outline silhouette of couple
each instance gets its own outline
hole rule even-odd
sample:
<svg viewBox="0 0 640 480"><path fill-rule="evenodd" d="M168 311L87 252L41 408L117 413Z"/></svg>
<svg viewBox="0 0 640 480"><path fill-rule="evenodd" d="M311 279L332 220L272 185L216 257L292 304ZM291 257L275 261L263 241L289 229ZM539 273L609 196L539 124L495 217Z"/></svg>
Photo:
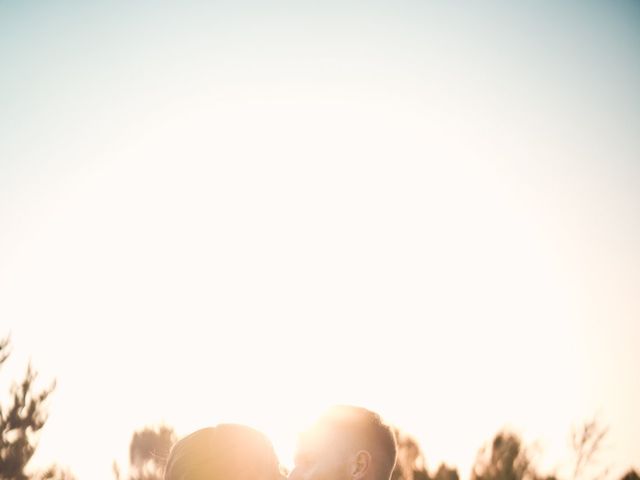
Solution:
<svg viewBox="0 0 640 480"><path fill-rule="evenodd" d="M349 406L337 406L330 409L309 429L300 435L295 458L295 466L287 480L389 480L396 460L396 445L393 433L389 426L383 423L378 415L364 408ZM286 480L270 441L261 433L246 426L231 424L222 424L215 427L201 429L178 441L171 450L165 469L164 480Z"/></svg>

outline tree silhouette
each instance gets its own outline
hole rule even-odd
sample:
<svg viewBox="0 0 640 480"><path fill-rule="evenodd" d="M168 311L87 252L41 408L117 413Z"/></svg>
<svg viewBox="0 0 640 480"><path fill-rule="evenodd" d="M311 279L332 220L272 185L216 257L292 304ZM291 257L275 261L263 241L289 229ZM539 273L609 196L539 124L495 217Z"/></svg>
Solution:
<svg viewBox="0 0 640 480"><path fill-rule="evenodd" d="M640 476L634 469L630 469L621 479L622 480L640 480Z"/></svg>
<svg viewBox="0 0 640 480"><path fill-rule="evenodd" d="M31 480L75 480L75 477L70 470L54 465L47 469L33 476Z"/></svg>
<svg viewBox="0 0 640 480"><path fill-rule="evenodd" d="M130 463L128 480L162 480L165 462L172 446L178 440L173 428L163 425L156 427L146 427L141 430L134 432L131 441L129 451ZM113 469L116 480L120 480L121 477L118 465L114 461Z"/></svg>
<svg viewBox="0 0 640 480"><path fill-rule="evenodd" d="M433 479L434 480L459 480L458 472L456 468L450 468L442 462L439 467Z"/></svg>
<svg viewBox="0 0 640 480"><path fill-rule="evenodd" d="M602 427L595 418L572 430L571 437L571 442L573 450L575 454L575 462L573 476L573 480L576 480L584 475L588 468L595 466L597 459L597 454L602 450L603 442L608 432L608 428ZM608 474L608 468L606 468L594 477L594 480L599 480Z"/></svg>
<svg viewBox="0 0 640 480"><path fill-rule="evenodd" d="M0 405L0 480L25 480L29 477L25 472L25 468L34 453L37 446L37 435L44 425L47 419L46 400L55 387L55 381L51 386L40 391L34 391L34 384L37 374L29 363L24 379L19 383L13 383L10 388L10 399L7 405ZM6 361L10 353L8 352L9 338L0 340L0 366Z"/></svg>
<svg viewBox="0 0 640 480"><path fill-rule="evenodd" d="M495 437L488 452L486 446L481 449L477 457L476 462L472 470L471 480L536 480L538 476L532 466L529 454L525 448L523 448L520 438L515 434L507 431L501 431Z"/></svg>
<svg viewBox="0 0 640 480"><path fill-rule="evenodd" d="M411 436L398 428L393 428L394 433L397 445L397 460L391 478L393 480L429 480L429 476L426 467L426 463L423 454L417 441Z"/></svg>

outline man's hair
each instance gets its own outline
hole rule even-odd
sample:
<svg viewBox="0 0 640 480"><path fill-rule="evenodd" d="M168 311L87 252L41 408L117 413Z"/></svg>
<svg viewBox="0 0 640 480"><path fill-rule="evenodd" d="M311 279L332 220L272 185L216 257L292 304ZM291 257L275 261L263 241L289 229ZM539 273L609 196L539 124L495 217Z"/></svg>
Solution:
<svg viewBox="0 0 640 480"><path fill-rule="evenodd" d="M363 448L369 450L372 455L375 480L389 480L396 462L397 448L395 437L391 427L382 421L381 417L376 413L361 407L345 405L339 405L330 408L319 418L318 425L348 437L356 448Z"/></svg>
<svg viewBox="0 0 640 480"><path fill-rule="evenodd" d="M189 435L176 443L171 450L164 472L164 480L279 480L279 465L271 443L263 434L249 427L233 424L222 424L215 427L203 428Z"/></svg>

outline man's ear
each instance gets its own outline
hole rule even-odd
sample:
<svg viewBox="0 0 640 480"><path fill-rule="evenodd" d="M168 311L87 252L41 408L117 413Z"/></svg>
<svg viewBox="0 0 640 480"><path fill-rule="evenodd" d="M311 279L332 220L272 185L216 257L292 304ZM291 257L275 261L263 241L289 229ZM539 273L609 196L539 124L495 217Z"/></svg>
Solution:
<svg viewBox="0 0 640 480"><path fill-rule="evenodd" d="M366 450L361 450L356 453L352 464L351 477L352 480L362 480L369 473L372 468L372 458L370 452Z"/></svg>

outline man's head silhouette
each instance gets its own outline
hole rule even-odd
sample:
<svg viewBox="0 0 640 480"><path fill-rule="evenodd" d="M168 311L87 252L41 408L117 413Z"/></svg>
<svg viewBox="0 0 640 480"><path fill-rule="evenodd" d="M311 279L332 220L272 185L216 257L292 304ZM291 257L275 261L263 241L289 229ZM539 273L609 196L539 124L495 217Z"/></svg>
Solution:
<svg viewBox="0 0 640 480"><path fill-rule="evenodd" d="M337 406L330 409L308 430L301 434L295 458L295 466L288 480L389 480L396 460L396 445L394 435L389 426L383 423L378 415L364 408L351 406Z"/></svg>

